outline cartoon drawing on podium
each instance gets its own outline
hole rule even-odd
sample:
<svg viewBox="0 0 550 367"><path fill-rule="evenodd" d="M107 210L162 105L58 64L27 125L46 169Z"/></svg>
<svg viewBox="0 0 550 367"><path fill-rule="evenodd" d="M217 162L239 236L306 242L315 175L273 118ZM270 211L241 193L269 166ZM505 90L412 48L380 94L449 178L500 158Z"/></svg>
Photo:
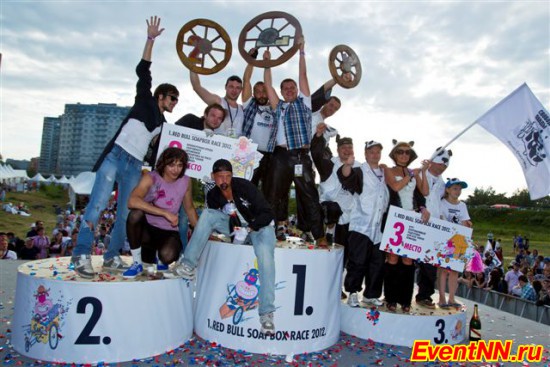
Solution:
<svg viewBox="0 0 550 367"><path fill-rule="evenodd" d="M37 299L33 310L30 324L24 326L25 330L25 350L28 352L31 347L37 343L49 344L50 348L53 350L57 348L59 341L62 338L61 331L64 316L68 310L68 306L61 303L53 303L49 296L49 290L42 285L40 285L37 290L36 294L32 295Z"/></svg>
<svg viewBox="0 0 550 367"><path fill-rule="evenodd" d="M236 325L251 318L243 318L245 312L256 309L259 305L259 293L261 288L261 284L258 284L259 278L257 259L255 259L254 266L244 273L244 278L233 284L227 284L227 296L225 302L219 309L220 316L223 320L232 316L232 323ZM281 286L284 282L283 282L276 283L275 290L285 288Z"/></svg>

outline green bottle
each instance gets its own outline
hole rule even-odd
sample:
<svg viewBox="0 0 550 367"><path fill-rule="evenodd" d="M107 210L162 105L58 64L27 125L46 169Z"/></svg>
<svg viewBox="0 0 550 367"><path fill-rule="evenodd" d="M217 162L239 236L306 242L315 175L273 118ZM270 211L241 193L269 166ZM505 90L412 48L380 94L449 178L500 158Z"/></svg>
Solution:
<svg viewBox="0 0 550 367"><path fill-rule="evenodd" d="M472 317L470 321L469 330L469 340L472 341L477 341L481 340L481 322L479 316L478 310L478 306L476 303L474 307L474 312Z"/></svg>

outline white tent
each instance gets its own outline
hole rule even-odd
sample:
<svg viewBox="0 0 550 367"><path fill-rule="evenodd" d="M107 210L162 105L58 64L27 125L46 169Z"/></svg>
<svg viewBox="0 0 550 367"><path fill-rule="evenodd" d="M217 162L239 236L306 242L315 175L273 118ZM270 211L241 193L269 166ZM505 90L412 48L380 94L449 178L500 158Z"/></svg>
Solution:
<svg viewBox="0 0 550 367"><path fill-rule="evenodd" d="M69 193L70 203L73 209L76 210L78 205L79 208L85 205L79 205L82 199L90 195L95 181L95 172L82 172L70 183L69 188Z"/></svg>
<svg viewBox="0 0 550 367"><path fill-rule="evenodd" d="M38 173L28 181L35 182L44 182L47 180L39 173Z"/></svg>
<svg viewBox="0 0 550 367"><path fill-rule="evenodd" d="M56 176L52 175L46 179L46 184L56 184L57 182Z"/></svg>
<svg viewBox="0 0 550 367"><path fill-rule="evenodd" d="M68 184L70 183L68 178L64 175L58 180L57 179L57 183L62 184Z"/></svg>
<svg viewBox="0 0 550 367"><path fill-rule="evenodd" d="M29 178L26 170L18 169L20 170L13 170L15 177L16 177L23 181L28 180Z"/></svg>

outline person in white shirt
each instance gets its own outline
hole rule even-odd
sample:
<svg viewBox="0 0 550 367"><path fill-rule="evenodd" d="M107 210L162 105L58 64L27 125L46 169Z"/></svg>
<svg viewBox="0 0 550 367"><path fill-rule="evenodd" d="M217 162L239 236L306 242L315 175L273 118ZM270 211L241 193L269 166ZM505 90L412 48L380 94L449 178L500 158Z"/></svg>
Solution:
<svg viewBox="0 0 550 367"><path fill-rule="evenodd" d="M512 260L511 265L513 268L506 273L504 278L507 283L508 289L508 294L519 296L521 296L521 291L518 291L516 287L519 283L519 276L523 275L523 274L519 269L520 267L518 262Z"/></svg>
<svg viewBox="0 0 550 367"><path fill-rule="evenodd" d="M8 239L6 234L4 233L0 233L0 260L5 259L17 260L17 254L13 251L8 249Z"/></svg>
<svg viewBox="0 0 550 367"><path fill-rule="evenodd" d="M440 203L440 213L444 220L471 228L472 223L465 203L459 200L462 189L467 188L467 183L456 178L447 181L445 185L445 194ZM454 297L458 286L458 278L459 272L441 267L438 269L439 283L439 306L442 308L458 308L463 305L457 303ZM445 290L448 285L449 293L448 302L445 297L446 295Z"/></svg>
<svg viewBox="0 0 550 367"><path fill-rule="evenodd" d="M225 87L225 95L223 98L211 92L202 86L198 74L190 70L190 79L193 89L196 93L207 105L211 105L215 103L222 105L226 112L225 118L220 127L215 130L214 133L234 138L240 137L242 134L243 123L244 119L243 106L237 102L242 90L242 81L240 77L235 75L229 77L226 82Z"/></svg>
<svg viewBox="0 0 550 367"><path fill-rule="evenodd" d="M428 184L429 193L426 197L426 207L431 214L432 212L432 217L441 219L439 208L441 199L445 192L445 183L441 176L445 172L449 165L452 154L452 150L446 150L439 147L435 151L431 160L425 176ZM418 268L417 278L418 292L415 297L416 303L421 306L426 307L431 309L435 309L435 304L431 298L435 291L435 285L437 277L437 268L431 264L422 262L418 262L417 266Z"/></svg>
<svg viewBox="0 0 550 367"><path fill-rule="evenodd" d="M379 299L382 293L384 270L385 252L380 247L384 214L388 211L389 193L385 181L384 170L379 163L381 158L382 144L372 140L365 143L365 162L358 167L354 167L355 161L351 154L338 171L338 176L342 183L342 187L354 195L354 202L350 217L348 244L348 261L346 266L347 272L344 282L345 291L349 292L348 305L352 307L359 307L358 291L360 293L364 280L365 286L362 302L367 305L381 306L383 304Z"/></svg>

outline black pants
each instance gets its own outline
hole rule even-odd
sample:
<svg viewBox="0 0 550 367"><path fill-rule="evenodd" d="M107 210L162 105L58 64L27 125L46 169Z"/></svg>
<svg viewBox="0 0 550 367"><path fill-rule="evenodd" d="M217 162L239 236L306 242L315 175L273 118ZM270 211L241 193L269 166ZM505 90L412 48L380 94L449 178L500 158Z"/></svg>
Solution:
<svg viewBox="0 0 550 367"><path fill-rule="evenodd" d="M410 306L414 289L414 282L415 268L414 264L408 265L403 264L400 256L397 264L393 264L385 263L384 279L384 292L386 303L398 303L404 306Z"/></svg>
<svg viewBox="0 0 550 367"><path fill-rule="evenodd" d="M271 153L260 151L263 155L262 159L260 160L259 165L254 171L251 181L255 186L259 188L266 198L270 191L268 181L268 175L270 168Z"/></svg>
<svg viewBox="0 0 550 367"><path fill-rule="evenodd" d="M350 230L348 240L348 253L347 272L344 283L346 291L351 293L358 292L362 289L363 279L365 279L365 288L363 295L367 298L380 298L382 291L382 287L384 275L384 269L385 253L379 249L379 244L373 244L370 238L360 233Z"/></svg>
<svg viewBox="0 0 550 367"><path fill-rule="evenodd" d="M182 248L182 244L178 230L171 231L155 227L149 224L143 211L132 209L129 213L127 220L126 227L128 240L130 244L131 249L136 249L142 246L142 261L149 263L155 263L157 254L160 261L165 264L170 264L178 259Z"/></svg>
<svg viewBox="0 0 550 367"><path fill-rule="evenodd" d="M309 149L300 149L290 150L280 147L276 147L272 155L271 162L271 168L268 175L269 192L267 198L275 213L276 221L286 221L288 217L288 200L290 187L293 181L296 189L296 200L300 202L304 215L304 223L298 223L298 228L303 231L307 231L311 230L313 237L317 239L324 236L324 231L322 219L322 212L317 189L315 185L312 164L311 160L308 153ZM302 176L295 176L294 171L296 164L302 164Z"/></svg>
<svg viewBox="0 0 550 367"><path fill-rule="evenodd" d="M344 246L344 250L343 265L345 267L347 263L349 254L348 245L349 247L349 223L347 224L341 225L337 224L335 227L334 238L334 242L337 244Z"/></svg>
<svg viewBox="0 0 550 367"><path fill-rule="evenodd" d="M424 263L420 262L418 265L418 274L417 283L419 288L416 297L415 296L416 301L427 300L433 301L431 297L435 292L435 285L437 277L437 268L431 264Z"/></svg>

